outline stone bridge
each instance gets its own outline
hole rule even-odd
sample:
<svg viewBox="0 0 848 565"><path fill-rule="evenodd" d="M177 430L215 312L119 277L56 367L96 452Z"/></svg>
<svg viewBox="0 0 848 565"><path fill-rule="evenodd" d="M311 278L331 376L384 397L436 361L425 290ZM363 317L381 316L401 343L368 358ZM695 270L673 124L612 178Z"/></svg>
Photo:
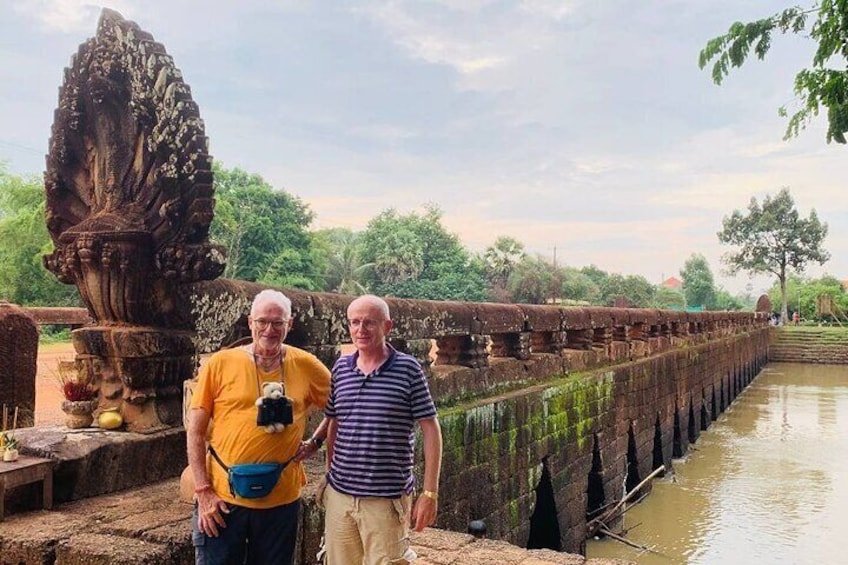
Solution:
<svg viewBox="0 0 848 565"><path fill-rule="evenodd" d="M767 360L770 328L763 314L727 312L692 313L639 309L587 308L388 299L395 325L389 338L395 346L418 357L426 369L443 428L444 456L439 527L464 533L472 520L484 520L490 537L518 545L581 552L589 520L598 510L620 499L623 484L631 489L653 470L682 454L751 380ZM178 475L185 465L184 433L180 428L144 434L104 432L85 449L68 450L61 431L53 428L43 433L36 429L22 435L31 452L59 459L55 472L57 502L97 495ZM241 281L219 280L185 287L179 302L194 315L197 353L211 352L247 333L246 319L252 297L262 286ZM295 323L288 342L311 351L330 366L348 340L344 312L353 297L282 289L292 298ZM320 535L321 515L309 500L302 524L304 547L313 550ZM113 465L97 466L103 460L113 461ZM27 317L25 310L13 314Z"/></svg>
<svg viewBox="0 0 848 565"><path fill-rule="evenodd" d="M100 409L117 408L124 418L125 432L94 430L72 433L61 427L20 430L25 453L53 458L54 502L60 503L150 484L179 475L185 466L185 435L181 427L184 393L195 374L199 356L247 335L246 319L251 300L261 286L216 278L224 269L225 251L207 239L214 209L211 163L199 110L171 57L152 36L110 10L104 10L95 37L82 44L66 71L51 136L45 181L47 226L55 247L44 263L62 282L76 285L87 308L83 326L73 331L76 370L96 386ZM417 357L426 369L443 427L445 452L438 527L464 532L471 520L484 520L489 536L523 546L581 551L590 518L659 467L684 451L748 383L768 357L768 319L753 313L691 313L653 310L468 303L388 299L396 326L389 338L396 347ZM31 418L37 333L33 316L18 307L0 303L0 398ZM331 365L347 338L345 308L353 297L286 290L294 302L295 325L288 339ZM68 530L57 528L50 543L0 534L0 557L28 563L32 544L46 549L32 562L53 562ZM302 520L302 561L315 552L322 516L308 498ZM184 510L174 510L171 523L156 522L185 555L189 525ZM82 552L66 562L103 563Z"/></svg>

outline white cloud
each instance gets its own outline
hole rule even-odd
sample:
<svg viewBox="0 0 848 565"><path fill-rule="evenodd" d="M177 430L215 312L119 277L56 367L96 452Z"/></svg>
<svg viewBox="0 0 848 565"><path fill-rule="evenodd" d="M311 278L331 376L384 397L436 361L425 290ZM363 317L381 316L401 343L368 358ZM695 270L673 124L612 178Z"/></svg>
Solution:
<svg viewBox="0 0 848 565"><path fill-rule="evenodd" d="M94 33L91 29L91 22L96 20L103 7L107 7L121 12L126 17L132 16L131 3L123 0L111 0L108 5L82 0L17 0L12 3L15 11L26 15L38 21L42 29L48 32L70 33L85 32Z"/></svg>

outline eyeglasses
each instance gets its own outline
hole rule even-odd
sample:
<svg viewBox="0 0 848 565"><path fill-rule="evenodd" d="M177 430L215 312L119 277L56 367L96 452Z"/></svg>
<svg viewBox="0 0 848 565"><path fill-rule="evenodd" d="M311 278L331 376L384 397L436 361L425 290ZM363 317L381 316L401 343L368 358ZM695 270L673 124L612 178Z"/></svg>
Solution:
<svg viewBox="0 0 848 565"><path fill-rule="evenodd" d="M378 327L381 322L377 320L367 319L357 319L349 319L348 322L349 327L354 329L361 328L368 330L372 330Z"/></svg>
<svg viewBox="0 0 848 565"><path fill-rule="evenodd" d="M288 320L270 320L256 319L252 321L258 330L262 331L268 328L270 324L273 328L273 329L278 331L284 329L288 322Z"/></svg>

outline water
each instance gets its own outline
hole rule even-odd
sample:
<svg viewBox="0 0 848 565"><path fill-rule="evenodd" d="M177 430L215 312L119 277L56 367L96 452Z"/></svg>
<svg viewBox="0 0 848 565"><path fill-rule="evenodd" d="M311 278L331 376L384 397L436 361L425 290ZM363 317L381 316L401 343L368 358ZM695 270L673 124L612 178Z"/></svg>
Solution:
<svg viewBox="0 0 848 565"><path fill-rule="evenodd" d="M627 512L624 525L628 539L655 551L646 553L612 540L590 541L587 545L588 557L621 557L646 565L695 564L848 564L848 366L771 363L712 425L682 459L673 461L674 476L655 481L651 496Z"/></svg>

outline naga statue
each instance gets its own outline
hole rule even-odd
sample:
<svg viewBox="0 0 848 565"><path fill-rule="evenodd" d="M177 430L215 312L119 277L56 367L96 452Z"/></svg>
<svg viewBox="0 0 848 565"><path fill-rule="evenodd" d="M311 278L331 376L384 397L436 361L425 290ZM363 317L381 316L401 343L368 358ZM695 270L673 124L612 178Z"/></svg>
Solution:
<svg viewBox="0 0 848 565"><path fill-rule="evenodd" d="M149 431L181 423L183 381L193 375L196 363L193 324L178 301L180 286L216 278L225 270L225 251L207 239L214 209L213 178L204 127L190 90L165 49L148 34L113 10L103 9L95 36L82 44L66 69L52 128L45 177L47 227L54 245L53 253L44 257L44 265L64 283L76 285L95 323L73 332L77 370L89 376L99 392L100 408L119 408L130 431Z"/></svg>

